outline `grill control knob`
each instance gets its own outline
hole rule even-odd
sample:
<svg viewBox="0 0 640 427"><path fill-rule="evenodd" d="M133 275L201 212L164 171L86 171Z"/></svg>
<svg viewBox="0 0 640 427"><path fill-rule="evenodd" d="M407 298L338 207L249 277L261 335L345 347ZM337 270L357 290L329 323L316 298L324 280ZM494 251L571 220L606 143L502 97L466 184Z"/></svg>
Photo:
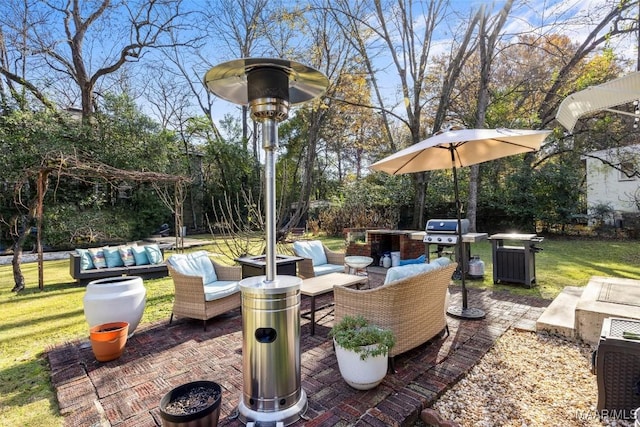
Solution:
<svg viewBox="0 0 640 427"><path fill-rule="evenodd" d="M448 240L448 242L452 242L453 239L450 237L446 240Z"/></svg>
<svg viewBox="0 0 640 427"><path fill-rule="evenodd" d="M439 242L443 241L442 240L442 238L438 237L437 240Z"/></svg>

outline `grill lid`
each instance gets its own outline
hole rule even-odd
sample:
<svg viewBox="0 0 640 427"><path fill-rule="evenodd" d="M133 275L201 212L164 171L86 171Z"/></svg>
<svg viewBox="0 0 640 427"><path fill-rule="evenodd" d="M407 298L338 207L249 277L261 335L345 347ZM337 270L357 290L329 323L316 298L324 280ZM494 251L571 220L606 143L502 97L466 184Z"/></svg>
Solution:
<svg viewBox="0 0 640 427"><path fill-rule="evenodd" d="M454 234L457 233L457 219L432 219L427 221L426 228L426 232L429 233ZM469 227L469 219L462 219L461 222L462 230L462 234L468 233Z"/></svg>

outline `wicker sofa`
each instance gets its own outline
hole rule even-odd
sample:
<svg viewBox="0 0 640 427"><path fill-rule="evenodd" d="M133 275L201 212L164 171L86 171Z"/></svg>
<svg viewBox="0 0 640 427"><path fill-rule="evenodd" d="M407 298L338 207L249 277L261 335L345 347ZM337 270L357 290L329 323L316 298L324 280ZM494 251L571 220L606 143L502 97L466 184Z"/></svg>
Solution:
<svg viewBox="0 0 640 427"><path fill-rule="evenodd" d="M389 354L392 363L395 356L414 348L430 340L443 332L447 327L445 313L448 296L448 287L457 264L451 263L444 266L439 265L428 271L394 281L372 289L360 290L338 286L334 287L335 321L337 322L347 315L351 316L362 315L373 324L393 331L396 338L396 344Z"/></svg>
<svg viewBox="0 0 640 427"><path fill-rule="evenodd" d="M85 270L81 268L81 258L79 254L71 252L70 255L70 274L76 282L83 286L88 284L90 281L104 278L122 276L138 276L146 279L167 277L168 273L166 262L150 265L137 265L116 267L95 269L89 269Z"/></svg>

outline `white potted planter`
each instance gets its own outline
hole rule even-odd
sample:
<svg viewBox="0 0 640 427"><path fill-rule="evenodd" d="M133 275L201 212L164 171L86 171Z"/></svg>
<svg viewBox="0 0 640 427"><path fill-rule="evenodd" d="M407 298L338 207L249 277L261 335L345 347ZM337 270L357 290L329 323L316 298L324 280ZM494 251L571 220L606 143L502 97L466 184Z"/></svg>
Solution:
<svg viewBox="0 0 640 427"><path fill-rule="evenodd" d="M83 301L84 312L86 320L90 327L105 323L123 321L129 323L129 337L133 334L143 315L146 302L146 289L141 278L137 276L120 276L91 281L87 286Z"/></svg>
<svg viewBox="0 0 640 427"><path fill-rule="evenodd" d="M388 364L388 353L395 343L395 339L392 332L369 324L362 316L354 317L346 316L333 327L330 333L334 340L334 346L340 372L344 380L352 387L359 390L370 390L380 384L386 375Z"/></svg>

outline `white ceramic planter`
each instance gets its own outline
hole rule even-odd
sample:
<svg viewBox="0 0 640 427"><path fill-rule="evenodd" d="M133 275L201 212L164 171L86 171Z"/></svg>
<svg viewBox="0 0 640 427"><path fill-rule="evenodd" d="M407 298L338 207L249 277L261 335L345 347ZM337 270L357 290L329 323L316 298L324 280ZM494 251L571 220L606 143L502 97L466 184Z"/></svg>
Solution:
<svg viewBox="0 0 640 427"><path fill-rule="evenodd" d="M142 278L135 276L124 276L120 277L107 278L91 281L87 286L83 301L85 317L90 327L105 323L124 321L129 323L129 337L133 334L142 317L146 302L146 291Z"/></svg>
<svg viewBox="0 0 640 427"><path fill-rule="evenodd" d="M345 349L337 344L334 339L334 346L340 372L344 380L352 387L359 390L368 390L373 388L380 384L386 375L387 371L388 361L386 354L374 357L369 357L363 361L359 354Z"/></svg>

